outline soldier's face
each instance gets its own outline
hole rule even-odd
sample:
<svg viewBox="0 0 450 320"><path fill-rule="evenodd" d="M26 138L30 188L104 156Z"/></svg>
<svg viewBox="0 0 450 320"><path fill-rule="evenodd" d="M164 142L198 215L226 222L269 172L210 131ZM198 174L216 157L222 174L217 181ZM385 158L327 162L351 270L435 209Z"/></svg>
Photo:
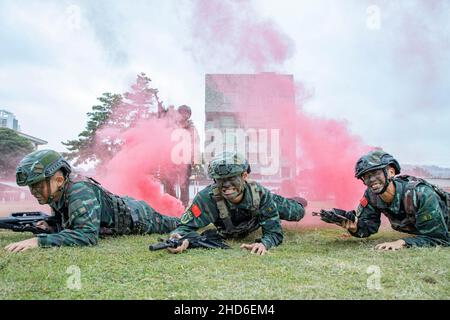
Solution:
<svg viewBox="0 0 450 320"><path fill-rule="evenodd" d="M223 179L216 179L216 181L218 185L223 197L233 202L241 193L243 189L243 181L244 183L243 177L239 175L240 176L236 176Z"/></svg>
<svg viewBox="0 0 450 320"><path fill-rule="evenodd" d="M386 180L382 169L378 169L376 170L370 171L364 174L362 177L364 184L370 188L372 192L376 193L380 192L383 188L385 184Z"/></svg>
<svg viewBox="0 0 450 320"><path fill-rule="evenodd" d="M38 200L39 204L45 204L47 203L48 195L47 184L45 180L31 185L29 187L31 194Z"/></svg>
<svg viewBox="0 0 450 320"><path fill-rule="evenodd" d="M30 191L34 197L38 200L39 204L47 204L49 198L52 193L53 195L63 183L64 182L64 178L60 175L55 175L50 178L50 188L49 190L49 186L45 180L29 186Z"/></svg>

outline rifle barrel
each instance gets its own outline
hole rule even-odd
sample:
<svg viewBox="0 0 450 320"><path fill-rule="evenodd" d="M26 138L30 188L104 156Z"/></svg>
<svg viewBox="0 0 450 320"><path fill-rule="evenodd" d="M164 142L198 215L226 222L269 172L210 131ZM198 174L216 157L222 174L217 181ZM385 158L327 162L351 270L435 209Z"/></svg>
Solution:
<svg viewBox="0 0 450 320"><path fill-rule="evenodd" d="M149 250L151 251L155 251L165 249L170 247L172 248L177 246L177 243L173 241L164 241L166 242L162 242L154 244L149 246Z"/></svg>

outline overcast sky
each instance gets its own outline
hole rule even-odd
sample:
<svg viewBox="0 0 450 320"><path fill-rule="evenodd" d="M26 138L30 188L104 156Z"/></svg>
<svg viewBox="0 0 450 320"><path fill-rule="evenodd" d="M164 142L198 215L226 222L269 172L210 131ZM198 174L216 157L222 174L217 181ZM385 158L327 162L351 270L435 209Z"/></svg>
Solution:
<svg viewBox="0 0 450 320"><path fill-rule="evenodd" d="M234 1L259 21L269 21L290 43L290 54L282 64L267 66L262 70L293 74L296 80L315 94L303 106L307 112L328 118L345 120L353 134L358 135L369 145L380 146L397 157L401 163L450 166L450 1L413 0L383 1L348 0L344 1L255 0L250 2ZM255 71L244 63L232 63L223 59L217 44L209 51L192 35L192 2L187 0L120 1L10 1L0 0L0 108L14 112L24 133L49 141L47 147L65 151L60 142L76 138L86 125L86 114L103 92L123 93L128 90L137 73L144 72L152 79L165 105L191 105L195 123L202 129L204 118L204 73L250 73Z"/></svg>

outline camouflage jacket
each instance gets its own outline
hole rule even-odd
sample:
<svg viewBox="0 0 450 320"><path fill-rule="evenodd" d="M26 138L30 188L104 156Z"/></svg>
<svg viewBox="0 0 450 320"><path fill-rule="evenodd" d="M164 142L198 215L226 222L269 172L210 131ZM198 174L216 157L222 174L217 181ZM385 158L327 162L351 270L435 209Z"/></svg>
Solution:
<svg viewBox="0 0 450 320"><path fill-rule="evenodd" d="M367 189L356 211L358 218L358 225L357 231L351 234L356 237L367 237L377 232L381 222L380 218L382 213L388 218L393 229L402 232L417 235L413 237L402 238L408 246L433 246L437 245L450 246L450 240L448 228L449 220L447 205L437 192L431 186L424 183L419 183L409 190L407 186L409 182L417 178L406 176L400 176L393 179L396 191L393 202L387 205L379 196Z"/></svg>
<svg viewBox="0 0 450 320"><path fill-rule="evenodd" d="M267 249L282 243L283 236L279 214L277 206L270 191L254 181L256 189L260 196L260 202L258 210L254 210L252 194L249 184L247 182L244 189L244 196L242 200L239 204L235 205L225 199L225 203L228 208L233 225L238 225L249 221L253 219L256 223L256 228L252 228L247 231L251 232L262 226L262 236L261 241ZM208 186L196 195L191 206L185 212L182 216L180 226L171 233L178 233L182 235L188 232L196 230L213 223L222 234L226 231L225 225L220 217L220 213L213 195L214 184Z"/></svg>
<svg viewBox="0 0 450 320"><path fill-rule="evenodd" d="M96 245L100 235L106 235L138 233L167 233L173 230L178 224L179 218L163 216L152 209L147 203L128 197L121 197L115 196L107 191L97 183L86 179L79 181L68 181L64 186L61 197L50 204L52 211L60 221L63 230L57 233L49 234L37 234L39 246ZM122 207L127 209L126 214L122 211L114 210L113 206L118 204L111 202L111 196L120 201Z"/></svg>

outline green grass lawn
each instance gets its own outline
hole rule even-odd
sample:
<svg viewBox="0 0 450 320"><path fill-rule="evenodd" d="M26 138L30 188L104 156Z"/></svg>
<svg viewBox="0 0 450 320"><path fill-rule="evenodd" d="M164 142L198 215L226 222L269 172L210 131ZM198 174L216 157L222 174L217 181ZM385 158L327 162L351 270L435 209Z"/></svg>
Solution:
<svg viewBox="0 0 450 320"><path fill-rule="evenodd" d="M157 241L160 235L132 236L102 239L96 247L36 249L17 254L9 254L2 248L9 243L27 238L31 235L0 231L0 299L450 299L450 249L441 247L408 249L394 252L380 252L373 250L375 244L400 238L401 233L384 231L368 239L345 238L343 230L336 228L325 229L305 228L295 229L287 228L283 245L270 251L267 255L260 257L239 249L240 242L227 241L233 248L229 250L215 250L193 249L178 255L171 255L167 251L149 252L148 245ZM77 289L70 285L76 276L71 266L80 269L81 288ZM376 275L371 272L378 267L381 272L379 284L381 288L368 288L367 283L374 283ZM245 240L253 241L259 234Z"/></svg>

